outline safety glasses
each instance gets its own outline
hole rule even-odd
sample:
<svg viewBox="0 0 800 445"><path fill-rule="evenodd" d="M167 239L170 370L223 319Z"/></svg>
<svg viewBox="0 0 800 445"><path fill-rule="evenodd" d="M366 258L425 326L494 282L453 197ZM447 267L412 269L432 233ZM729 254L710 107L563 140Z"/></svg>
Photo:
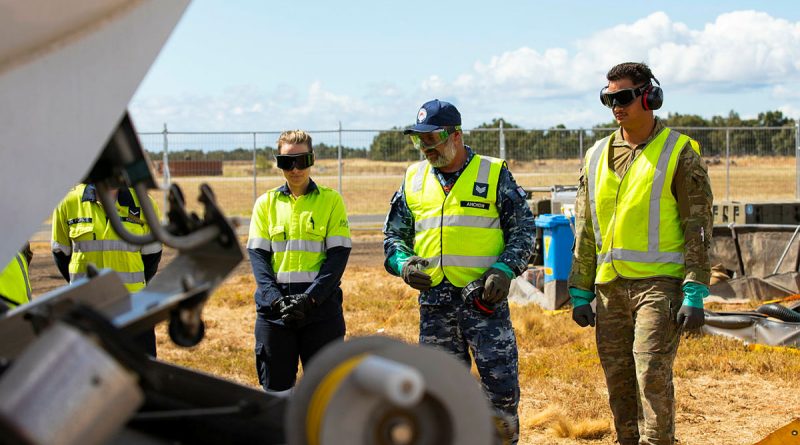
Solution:
<svg viewBox="0 0 800 445"><path fill-rule="evenodd" d="M276 163L278 168L284 170L291 170L295 168L302 170L306 169L314 164L314 153L310 152L307 153L280 155L275 156Z"/></svg>
<svg viewBox="0 0 800 445"><path fill-rule="evenodd" d="M606 107L611 108L615 106L625 107L632 103L637 97L641 96L650 84L648 83L639 87L619 90L612 93L607 93L606 91L608 87L603 88L600 95L601 101Z"/></svg>
<svg viewBox="0 0 800 445"><path fill-rule="evenodd" d="M429 150L434 149L444 142L454 133L461 130L461 126L456 126L454 127L449 127L443 128L426 133L416 134L411 134L410 137L414 148L420 150Z"/></svg>

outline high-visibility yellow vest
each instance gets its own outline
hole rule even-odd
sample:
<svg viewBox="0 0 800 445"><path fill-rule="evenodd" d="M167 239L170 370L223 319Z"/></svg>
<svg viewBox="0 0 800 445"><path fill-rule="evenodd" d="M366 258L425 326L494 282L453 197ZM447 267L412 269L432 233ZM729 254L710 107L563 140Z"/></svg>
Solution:
<svg viewBox="0 0 800 445"><path fill-rule="evenodd" d="M117 202L113 215L108 215L98 200L85 199L86 184L80 184L72 189L54 211L52 220L53 234L51 243L53 252L60 251L67 255L71 255L69 267L70 283L86 276L88 264L93 264L99 268L109 268L116 272L130 292L139 291L146 286L144 267L141 255L157 253L162 249L159 242L144 246L130 244L122 240L113 229L107 218L112 217L120 218L124 227L134 235L145 235L151 231L144 219L136 192L129 189L135 205L129 207L121 205ZM158 212L155 202L150 198L151 202Z"/></svg>
<svg viewBox="0 0 800 445"><path fill-rule="evenodd" d="M424 160L409 167L405 175L404 192L407 205L414 217L415 223L414 253L430 262L424 271L431 276L433 286L438 285L445 278L457 287L463 287L480 276L497 261L505 246L496 199L499 177L504 161L496 158L474 155L470 162L457 179L449 194L445 194L430 164Z"/></svg>
<svg viewBox="0 0 800 445"><path fill-rule="evenodd" d="M31 297L31 290L29 276L29 270L27 261L23 254L18 252L13 260L9 262L0 274L0 298L8 305L12 308L30 301Z"/></svg>
<svg viewBox="0 0 800 445"><path fill-rule="evenodd" d="M684 279L684 235L680 222L677 202L671 191L672 184L680 153L688 142L699 155L701 149L696 141L669 128L664 128L646 146L633 162L621 179L609 164L610 135L599 141L587 152L585 160L589 200L596 245L597 263L595 283L607 283L618 277L637 279L660 276Z"/></svg>
<svg viewBox="0 0 800 445"><path fill-rule="evenodd" d="M251 219L247 249L261 249L272 253L271 264L278 283L312 283L317 276L323 263L327 257L327 249L335 247L352 247L348 219L343 201L339 193L328 187L317 185L316 189L296 198L277 189L271 190L259 197L255 203Z"/></svg>

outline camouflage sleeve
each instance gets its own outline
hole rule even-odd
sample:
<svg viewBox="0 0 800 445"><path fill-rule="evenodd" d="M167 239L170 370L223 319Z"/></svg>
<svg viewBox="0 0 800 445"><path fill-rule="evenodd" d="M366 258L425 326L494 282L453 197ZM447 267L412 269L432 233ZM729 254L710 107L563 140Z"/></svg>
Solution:
<svg viewBox="0 0 800 445"><path fill-rule="evenodd" d="M712 208L713 196L706 166L701 157L687 143L680 155L674 181L676 199L678 203L681 225L684 232L685 254L685 273L684 282L690 281L708 285L710 280L710 267L709 252L713 225Z"/></svg>
<svg viewBox="0 0 800 445"><path fill-rule="evenodd" d="M576 197L575 212L575 241L573 247L573 256L571 270L568 279L568 286L588 291L594 292L594 285L596 270L596 245L587 190L587 178L582 168Z"/></svg>
<svg viewBox="0 0 800 445"><path fill-rule="evenodd" d="M394 194L390 202L390 209L383 228L384 238L383 244L385 256L384 268L391 274L399 276L399 271L395 269L398 257L403 259L414 255L413 246L415 233L413 216L406 203L403 184L400 189Z"/></svg>
<svg viewBox="0 0 800 445"><path fill-rule="evenodd" d="M498 184L497 201L499 203L500 223L504 234L505 248L498 260L510 267L517 276L526 270L532 253L536 230L533 215L527 203L525 191L516 184L511 172L504 166L501 170Z"/></svg>

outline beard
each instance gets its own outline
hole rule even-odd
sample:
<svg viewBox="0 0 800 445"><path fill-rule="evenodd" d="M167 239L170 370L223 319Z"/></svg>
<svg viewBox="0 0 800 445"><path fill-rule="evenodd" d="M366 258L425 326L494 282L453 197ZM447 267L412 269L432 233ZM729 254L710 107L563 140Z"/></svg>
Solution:
<svg viewBox="0 0 800 445"><path fill-rule="evenodd" d="M432 167L439 168L449 165L452 162L456 155L456 149L455 145L452 141L448 141L445 145L441 150L436 150L438 154L437 158L434 160L428 159L428 161Z"/></svg>

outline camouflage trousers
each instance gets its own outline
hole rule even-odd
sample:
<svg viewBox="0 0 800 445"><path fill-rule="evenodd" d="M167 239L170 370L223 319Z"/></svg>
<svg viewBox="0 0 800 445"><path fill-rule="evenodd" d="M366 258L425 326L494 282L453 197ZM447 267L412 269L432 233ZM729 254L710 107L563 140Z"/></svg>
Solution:
<svg viewBox="0 0 800 445"><path fill-rule="evenodd" d="M597 315L596 336L599 357L605 374L618 442L623 445L674 445L675 404L672 367L679 343L680 333L675 320L682 301L681 280L669 278L652 278L644 280L631 280L618 278L613 282L597 285Z"/></svg>
<svg viewBox="0 0 800 445"><path fill-rule="evenodd" d="M502 416L510 431L509 437L510 443L517 443L519 427L518 408L520 393L518 375L518 350L507 303L500 305L493 315L487 317L473 308L464 304L459 296L455 296L445 303L433 305L422 303L420 307L420 344L434 345L454 355L469 367L472 365L471 353L480 376L483 389L498 415ZM454 291L460 293L460 288L449 287Z"/></svg>

